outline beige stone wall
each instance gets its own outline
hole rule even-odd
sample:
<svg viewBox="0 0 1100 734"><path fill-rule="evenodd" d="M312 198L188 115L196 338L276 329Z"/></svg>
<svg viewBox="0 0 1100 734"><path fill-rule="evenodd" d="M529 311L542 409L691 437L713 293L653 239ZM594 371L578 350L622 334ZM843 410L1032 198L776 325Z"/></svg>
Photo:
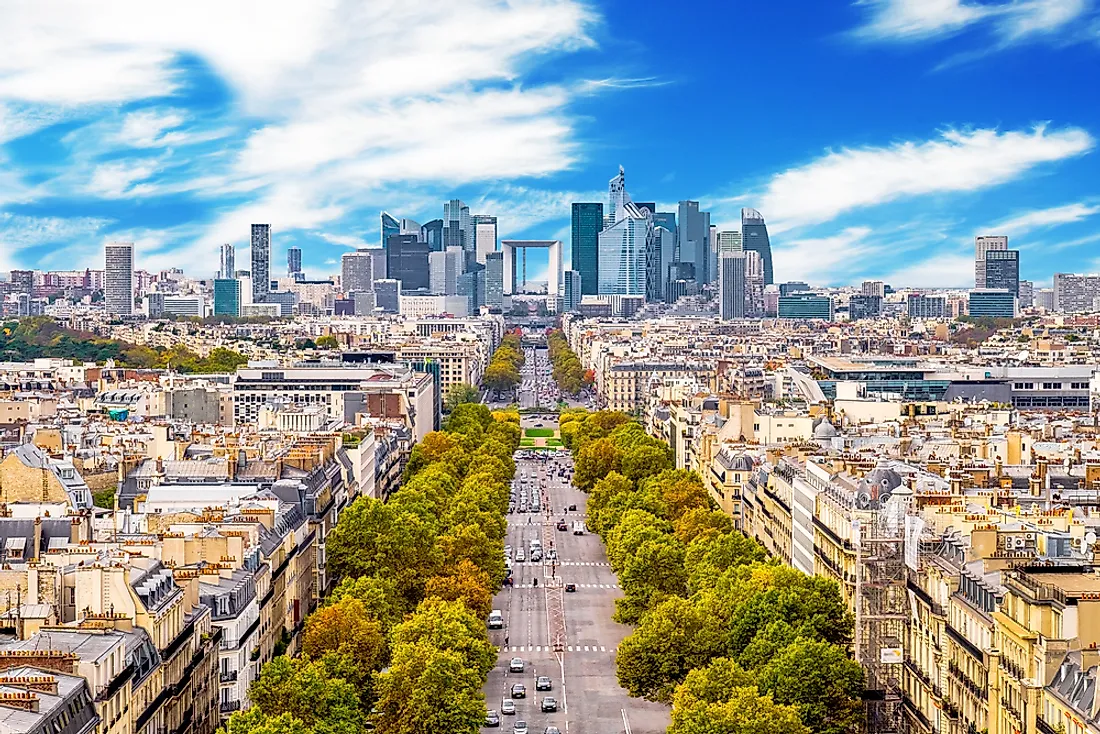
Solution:
<svg viewBox="0 0 1100 734"><path fill-rule="evenodd" d="M27 502L48 504L55 503L63 504L68 503L68 496L60 482L50 471L26 466L15 454L8 454L0 464L0 502Z"/></svg>

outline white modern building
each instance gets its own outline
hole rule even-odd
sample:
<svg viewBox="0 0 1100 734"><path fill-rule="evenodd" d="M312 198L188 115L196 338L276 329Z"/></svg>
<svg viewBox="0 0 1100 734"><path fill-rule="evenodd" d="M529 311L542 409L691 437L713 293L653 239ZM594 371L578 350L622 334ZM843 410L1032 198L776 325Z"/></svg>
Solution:
<svg viewBox="0 0 1100 734"><path fill-rule="evenodd" d="M504 295L511 295L517 293L517 251L521 257L523 283L526 284L526 252L530 249L544 249L548 251L549 259L547 273L547 296L555 299L562 295L562 275L563 271L562 252L562 244L560 240L502 240L500 244L503 255L504 281ZM644 262L643 264L643 286L644 284Z"/></svg>

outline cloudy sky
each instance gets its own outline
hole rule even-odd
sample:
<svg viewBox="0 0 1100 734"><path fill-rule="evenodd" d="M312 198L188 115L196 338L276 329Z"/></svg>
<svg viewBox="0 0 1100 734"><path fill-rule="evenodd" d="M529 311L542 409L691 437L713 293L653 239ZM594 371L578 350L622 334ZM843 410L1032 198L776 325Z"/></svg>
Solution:
<svg viewBox="0 0 1100 734"><path fill-rule="evenodd" d="M276 274L284 270L286 246L301 246L309 275L326 275L348 248L379 243L379 210L424 221L442 216L442 200L461 196L475 212L499 216L501 236L557 237L568 243L569 202L605 197L607 181L622 164L634 199L672 206L680 199L700 199L720 226L736 225L740 206L760 208L773 234L776 279L839 285L879 276L896 285L968 285L975 233L1007 234L1022 253L1022 276L1049 282L1052 272L1100 270L1100 0L719 0L670 3L651 0L379 0L191 2L7 0L0 7L0 267L101 267L104 241L135 240L140 268L180 267L199 277L215 272L217 244L232 242L245 262L249 222L272 223Z"/></svg>

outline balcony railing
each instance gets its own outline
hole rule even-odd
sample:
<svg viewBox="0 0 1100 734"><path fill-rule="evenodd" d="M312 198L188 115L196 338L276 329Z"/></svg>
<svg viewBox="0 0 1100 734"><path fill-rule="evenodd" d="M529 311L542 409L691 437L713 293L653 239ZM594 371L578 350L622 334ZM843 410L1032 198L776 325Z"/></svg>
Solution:
<svg viewBox="0 0 1100 734"><path fill-rule="evenodd" d="M220 683L230 683L234 682L238 679L239 671L234 670L230 671L220 671Z"/></svg>
<svg viewBox="0 0 1100 734"><path fill-rule="evenodd" d="M232 700L230 701L221 701L219 707L220 712L223 714L230 714L241 709L241 702L238 700Z"/></svg>

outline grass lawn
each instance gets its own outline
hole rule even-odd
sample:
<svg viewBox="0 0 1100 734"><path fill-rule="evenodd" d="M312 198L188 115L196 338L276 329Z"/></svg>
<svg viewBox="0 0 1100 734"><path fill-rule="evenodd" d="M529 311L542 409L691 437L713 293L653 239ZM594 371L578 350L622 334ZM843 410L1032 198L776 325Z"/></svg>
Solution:
<svg viewBox="0 0 1100 734"><path fill-rule="evenodd" d="M520 443L520 447L534 447L535 443L534 439L526 438L521 438Z"/></svg>
<svg viewBox="0 0 1100 734"><path fill-rule="evenodd" d="M525 431L525 435L530 438L548 438L553 437L555 433L554 429L548 428L527 428Z"/></svg>
<svg viewBox="0 0 1100 734"><path fill-rule="evenodd" d="M563 445L561 439L557 438L548 438L545 443L547 447L557 447Z"/></svg>

